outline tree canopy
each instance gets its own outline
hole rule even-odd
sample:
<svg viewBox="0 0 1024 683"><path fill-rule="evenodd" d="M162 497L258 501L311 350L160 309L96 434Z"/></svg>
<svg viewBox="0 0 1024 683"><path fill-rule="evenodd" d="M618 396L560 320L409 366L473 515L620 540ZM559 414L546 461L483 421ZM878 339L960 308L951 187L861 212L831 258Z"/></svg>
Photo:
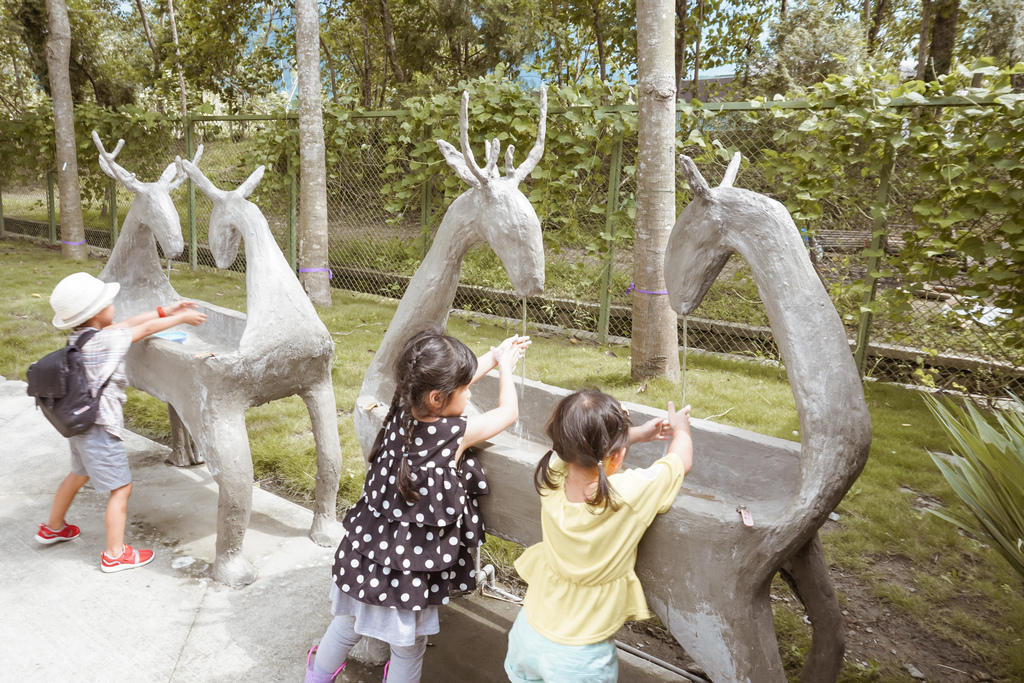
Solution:
<svg viewBox="0 0 1024 683"><path fill-rule="evenodd" d="M561 86L590 80L634 82L636 75L636 0L319 0L322 85L328 99L367 109L396 107L409 97L435 94L497 69L512 79L530 75ZM832 74L849 74L864 67L928 79L982 57L1001 67L1024 60L1024 0L787 0L732 3L721 0L675 0L675 61L679 92L693 90L693 80L710 69L732 66L738 78L733 91L742 97L800 91ZM279 0L67 0L72 35L71 84L75 103L91 102L111 109L133 104L161 112L177 112L180 92L169 11L173 3L188 105L222 113L262 113L290 103L295 64L293 4ZM0 110L15 118L47 96L49 89L45 52L47 34L45 0L5 0L0 5Z"/></svg>

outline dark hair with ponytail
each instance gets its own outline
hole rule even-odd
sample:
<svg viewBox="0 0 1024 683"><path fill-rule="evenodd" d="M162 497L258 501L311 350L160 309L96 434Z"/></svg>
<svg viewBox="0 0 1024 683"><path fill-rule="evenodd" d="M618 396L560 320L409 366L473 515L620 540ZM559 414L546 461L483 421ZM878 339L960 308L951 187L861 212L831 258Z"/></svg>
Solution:
<svg viewBox="0 0 1024 683"><path fill-rule="evenodd" d="M597 390L583 389L563 398L556 407L546 426L546 432L552 443L552 448L542 457L535 470L534 477L535 487L540 494L542 488L554 489L559 485L558 474L551 471L551 459L553 452L564 462L586 470L599 469L598 487L587 503L596 507L618 509L614 494L601 463L605 457L629 445L630 421L628 415L617 400Z"/></svg>
<svg viewBox="0 0 1024 683"><path fill-rule="evenodd" d="M437 390L443 398L441 406L447 406L455 390L470 384L478 367L477 358L464 343L435 329L428 329L417 334L407 341L394 366L396 389L387 415L369 456L369 461L373 462L381 450L385 430L393 419L400 419L399 426L404 435L397 485L402 496L409 504L419 500L420 495L413 483L407 456L412 439L414 407L419 414L430 414L431 410L427 400L431 391Z"/></svg>

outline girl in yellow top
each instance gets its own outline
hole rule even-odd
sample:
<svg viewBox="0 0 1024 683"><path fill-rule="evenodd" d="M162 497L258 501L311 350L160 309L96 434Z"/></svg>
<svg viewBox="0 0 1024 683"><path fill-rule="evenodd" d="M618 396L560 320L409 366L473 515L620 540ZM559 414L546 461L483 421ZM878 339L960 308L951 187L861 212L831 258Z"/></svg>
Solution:
<svg viewBox="0 0 1024 683"><path fill-rule="evenodd" d="M542 498L542 542L529 548L514 564L519 574L529 584L524 605L510 632L505 668L511 682L603 683L617 681L618 665L613 635L626 621L650 617L643 591L634 569L638 543L657 514L668 511L692 462L688 406L677 412L669 401L667 420L655 419L638 428L631 428L627 411L613 398L595 390L582 390L560 401L546 427L553 448L540 460L535 472L535 485ZM667 455L646 469L619 471L631 443L672 438Z"/></svg>

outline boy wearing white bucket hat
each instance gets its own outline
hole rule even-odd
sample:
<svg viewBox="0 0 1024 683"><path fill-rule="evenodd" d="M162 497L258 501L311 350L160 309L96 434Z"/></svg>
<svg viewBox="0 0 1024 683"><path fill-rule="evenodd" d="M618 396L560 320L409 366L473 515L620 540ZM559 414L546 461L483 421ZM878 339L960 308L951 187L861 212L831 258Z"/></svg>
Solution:
<svg viewBox="0 0 1024 683"><path fill-rule="evenodd" d="M72 457L71 471L57 489L48 522L41 524L35 538L45 545L76 539L81 532L77 526L66 524L64 516L80 488L91 478L96 490L110 492L105 518L106 548L101 555L101 571L115 572L142 566L152 561L154 552L143 549L137 550L123 543L128 500L132 487L128 458L122 440L126 377L124 359L132 343L150 335L180 324L199 325L207 318L192 301L182 301L114 323L115 308L112 302L121 288L118 283L105 283L90 274L82 272L65 277L54 289L49 301L55 313L52 324L60 329L73 329L67 343L74 343L89 327L98 330L81 348L81 357L92 395L102 390L96 422L87 432L69 438Z"/></svg>

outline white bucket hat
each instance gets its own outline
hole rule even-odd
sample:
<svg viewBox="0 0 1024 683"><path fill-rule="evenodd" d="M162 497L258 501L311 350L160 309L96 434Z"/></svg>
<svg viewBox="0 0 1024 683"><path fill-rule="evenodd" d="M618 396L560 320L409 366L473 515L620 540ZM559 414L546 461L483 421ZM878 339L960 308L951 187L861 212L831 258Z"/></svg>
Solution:
<svg viewBox="0 0 1024 683"><path fill-rule="evenodd" d="M75 327L91 319L113 302L120 289L120 283L105 283L88 273L80 272L66 277L57 284L50 297L50 303L55 313L52 324L59 329L67 329Z"/></svg>

